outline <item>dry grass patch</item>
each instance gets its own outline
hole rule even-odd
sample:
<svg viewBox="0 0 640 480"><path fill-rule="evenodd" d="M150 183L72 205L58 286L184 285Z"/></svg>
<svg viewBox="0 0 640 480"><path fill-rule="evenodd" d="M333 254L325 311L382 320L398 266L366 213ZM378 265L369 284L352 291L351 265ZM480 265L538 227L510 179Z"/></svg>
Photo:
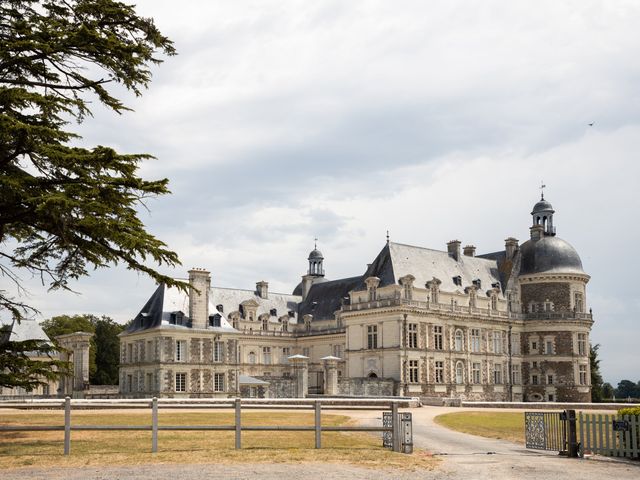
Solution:
<svg viewBox="0 0 640 480"><path fill-rule="evenodd" d="M151 431L71 431L71 456L63 456L63 432L3 432L0 436L0 468L67 466L135 465L153 463L218 463L222 464L241 463L295 463L310 462L345 463L374 468L432 469L437 461L425 452L418 451L412 455L394 453L382 448L380 435L360 432L327 432L322 434L322 450L314 449L314 432L242 432L242 450L235 450L235 436L233 431L160 431L158 437L158 453L151 454ZM73 411L71 425L150 425L152 415L148 412ZM234 425L234 412L187 412L160 410L159 425ZM314 419L313 412L262 412L251 411L242 413L243 425L313 425ZM61 411L48 412L44 411L25 412L19 411L0 415L0 425L63 425L64 417ZM350 425L353 420L343 415L322 414L322 426Z"/></svg>
<svg viewBox="0 0 640 480"><path fill-rule="evenodd" d="M482 412L458 412L445 414L435 417L434 421L438 424L450 429L461 432L484 437L506 440L516 443L525 444L524 431L524 414L520 412Z"/></svg>

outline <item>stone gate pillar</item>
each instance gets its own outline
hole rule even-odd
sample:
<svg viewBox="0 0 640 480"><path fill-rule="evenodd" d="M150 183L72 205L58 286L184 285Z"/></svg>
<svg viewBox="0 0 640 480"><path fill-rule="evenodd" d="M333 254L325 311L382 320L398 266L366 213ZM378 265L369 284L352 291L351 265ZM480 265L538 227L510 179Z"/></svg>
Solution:
<svg viewBox="0 0 640 480"><path fill-rule="evenodd" d="M305 398L308 393L308 363L309 357L298 354L287 357L290 363L291 362L294 368L296 381L296 394L297 398Z"/></svg>
<svg viewBox="0 0 640 480"><path fill-rule="evenodd" d="M338 383L337 366L337 362L341 360L340 358L333 356L326 356L321 359L324 363L325 377L326 381L325 388L325 395L334 396L338 394Z"/></svg>
<svg viewBox="0 0 640 480"><path fill-rule="evenodd" d="M68 351L60 355L61 359L71 362L69 374L62 381L62 385L61 392L63 396L68 396L81 397L84 391L88 390L89 386L89 356L90 340L94 335L86 332L76 332L55 337L61 347Z"/></svg>

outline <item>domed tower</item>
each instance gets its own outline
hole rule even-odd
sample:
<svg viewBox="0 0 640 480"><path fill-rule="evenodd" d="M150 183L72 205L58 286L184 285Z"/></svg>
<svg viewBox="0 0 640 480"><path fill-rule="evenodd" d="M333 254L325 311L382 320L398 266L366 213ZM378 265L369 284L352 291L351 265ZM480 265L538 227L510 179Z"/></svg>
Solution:
<svg viewBox="0 0 640 480"><path fill-rule="evenodd" d="M590 401L589 346L588 337L592 323L591 315L586 312L586 285L591 277L584 271L580 257L574 247L557 236L553 220L554 208L543 196L534 206L532 212L531 238L520 247L520 265L518 277L523 323L521 346L525 361L522 365L524 392L524 399L531 401Z"/></svg>

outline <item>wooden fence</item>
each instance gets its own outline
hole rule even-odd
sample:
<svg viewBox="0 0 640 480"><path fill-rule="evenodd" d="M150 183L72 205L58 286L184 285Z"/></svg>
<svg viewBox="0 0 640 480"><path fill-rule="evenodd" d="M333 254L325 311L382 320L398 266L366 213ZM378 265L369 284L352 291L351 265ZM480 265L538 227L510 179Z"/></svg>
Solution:
<svg viewBox="0 0 640 480"><path fill-rule="evenodd" d="M71 431L152 431L151 452L158 452L158 431L235 431L235 449L242 449L242 431L315 431L315 448L321 448L321 432L392 432L392 450L396 452L404 451L401 435L402 424L398 410L399 404L406 403L406 400L379 400L349 401L349 399L307 400L303 399L289 400L231 399L209 399L187 400L158 399L114 400L72 400L68 397L62 400L2 403L2 407L25 408L64 408L64 425L52 426L36 426L0 425L0 432L11 431L64 431L64 454L69 455L71 451ZM72 407L87 409L130 408L151 408L152 417L150 425L72 425ZM158 425L159 406L170 408L233 408L235 412L235 421L233 425ZM250 426L242 424L242 408L314 410L314 425L282 426ZM390 426L322 426L322 410L354 410L391 410L393 420Z"/></svg>
<svg viewBox="0 0 640 480"><path fill-rule="evenodd" d="M639 458L640 454L640 417L634 415L596 414L587 414L579 413L577 418L580 446L582 452L609 456Z"/></svg>

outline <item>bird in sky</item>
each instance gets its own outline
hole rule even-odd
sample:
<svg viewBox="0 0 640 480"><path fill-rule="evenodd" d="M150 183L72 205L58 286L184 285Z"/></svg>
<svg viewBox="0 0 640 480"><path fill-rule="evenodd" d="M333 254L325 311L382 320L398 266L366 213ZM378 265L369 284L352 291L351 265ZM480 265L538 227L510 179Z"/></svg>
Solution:
<svg viewBox="0 0 640 480"><path fill-rule="evenodd" d="M588 124L590 127L594 125L595 122L592 122Z"/></svg>

